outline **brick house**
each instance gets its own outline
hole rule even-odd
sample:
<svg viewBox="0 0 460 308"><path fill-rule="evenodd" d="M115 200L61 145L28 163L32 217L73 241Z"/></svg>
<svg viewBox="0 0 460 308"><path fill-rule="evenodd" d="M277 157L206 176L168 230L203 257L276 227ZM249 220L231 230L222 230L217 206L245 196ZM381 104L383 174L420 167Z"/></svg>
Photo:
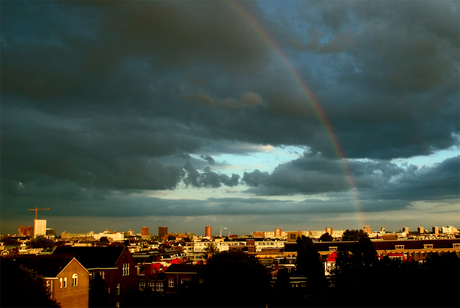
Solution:
<svg viewBox="0 0 460 308"><path fill-rule="evenodd" d="M131 291L136 290L137 286L137 273L134 260L128 248L124 246L109 246L107 247L60 247L55 250L53 255L69 255L74 256L88 271L91 282L98 274L102 279L107 293L110 306L120 306L127 294Z"/></svg>
<svg viewBox="0 0 460 308"><path fill-rule="evenodd" d="M165 273L165 289L166 293L176 293L178 290L180 285L187 282L201 282L200 272L204 269L205 265L199 264L191 264L184 263L180 264L171 264L168 268Z"/></svg>
<svg viewBox="0 0 460 308"><path fill-rule="evenodd" d="M35 270L39 274L44 277L47 287L51 294L51 299L55 300L63 308L87 308L89 300L89 273L81 263L73 257L65 256L20 256L7 261L14 262L18 265L20 264L29 269Z"/></svg>

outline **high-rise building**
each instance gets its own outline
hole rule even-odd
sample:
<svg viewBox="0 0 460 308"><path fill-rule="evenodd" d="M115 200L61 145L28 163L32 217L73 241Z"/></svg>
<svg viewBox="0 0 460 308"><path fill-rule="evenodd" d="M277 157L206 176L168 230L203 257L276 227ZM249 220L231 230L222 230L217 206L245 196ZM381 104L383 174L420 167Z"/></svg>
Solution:
<svg viewBox="0 0 460 308"><path fill-rule="evenodd" d="M281 237L282 235L282 228L276 229L275 227L274 232L274 237Z"/></svg>
<svg viewBox="0 0 460 308"><path fill-rule="evenodd" d="M36 219L34 220L33 237L36 238L39 236L46 235L46 220L40 220Z"/></svg>
<svg viewBox="0 0 460 308"><path fill-rule="evenodd" d="M206 226L205 229L205 237L212 238L212 226Z"/></svg>
<svg viewBox="0 0 460 308"><path fill-rule="evenodd" d="M409 228L407 227L403 227L402 230L402 232L406 234L407 236L409 233Z"/></svg>
<svg viewBox="0 0 460 308"><path fill-rule="evenodd" d="M426 231L424 231L424 227L420 227L419 225L418 229L418 233L420 234L422 234Z"/></svg>
<svg viewBox="0 0 460 308"><path fill-rule="evenodd" d="M326 227L325 230L325 232L329 234L330 235L332 235L333 231L333 227Z"/></svg>
<svg viewBox="0 0 460 308"><path fill-rule="evenodd" d="M158 230L159 238L162 239L167 239L168 231L168 227L167 227L161 226L163 227L159 227L159 232Z"/></svg>
<svg viewBox="0 0 460 308"><path fill-rule="evenodd" d="M25 227L21 225L18 228L18 236L32 236L33 234L33 227L31 226Z"/></svg>
<svg viewBox="0 0 460 308"><path fill-rule="evenodd" d="M149 233L149 228L147 227L141 227L141 235L148 235Z"/></svg>
<svg viewBox="0 0 460 308"><path fill-rule="evenodd" d="M436 234L434 235L439 235L439 227L437 226L433 226L432 229L432 233Z"/></svg>

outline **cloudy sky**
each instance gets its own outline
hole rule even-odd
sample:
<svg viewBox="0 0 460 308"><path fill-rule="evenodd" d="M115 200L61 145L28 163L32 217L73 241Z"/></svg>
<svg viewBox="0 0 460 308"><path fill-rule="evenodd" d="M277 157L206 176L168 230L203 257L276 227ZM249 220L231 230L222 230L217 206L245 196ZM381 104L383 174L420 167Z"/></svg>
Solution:
<svg viewBox="0 0 460 308"><path fill-rule="evenodd" d="M168 226L170 232L194 232L202 235L207 224L218 234L221 226L234 235L256 231L289 230L357 229L367 225L376 230L385 225L387 230L452 225L460 227L459 1L287 1L29 1L2 1L1 34L1 233L16 233L18 225L33 225L33 207L51 208L38 214L59 232L100 232L106 228L121 231L149 226L155 235L159 226Z"/></svg>

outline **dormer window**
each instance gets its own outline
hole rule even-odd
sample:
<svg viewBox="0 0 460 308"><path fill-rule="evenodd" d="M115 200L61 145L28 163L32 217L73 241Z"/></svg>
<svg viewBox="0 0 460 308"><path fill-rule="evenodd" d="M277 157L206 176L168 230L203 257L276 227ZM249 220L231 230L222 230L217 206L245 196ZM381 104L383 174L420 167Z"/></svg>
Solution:
<svg viewBox="0 0 460 308"><path fill-rule="evenodd" d="M329 246L329 251L337 251L338 247L336 246Z"/></svg>
<svg viewBox="0 0 460 308"><path fill-rule="evenodd" d="M433 248L433 244L424 244L424 249L432 249Z"/></svg>
<svg viewBox="0 0 460 308"><path fill-rule="evenodd" d="M395 249L398 250L403 250L404 249L404 245L395 245Z"/></svg>

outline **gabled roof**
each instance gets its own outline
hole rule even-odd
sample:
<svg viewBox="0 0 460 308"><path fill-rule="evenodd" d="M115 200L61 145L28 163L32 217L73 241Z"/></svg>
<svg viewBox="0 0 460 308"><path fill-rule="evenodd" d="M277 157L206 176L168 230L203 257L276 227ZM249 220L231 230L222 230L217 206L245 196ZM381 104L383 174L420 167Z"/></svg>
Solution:
<svg viewBox="0 0 460 308"><path fill-rule="evenodd" d="M6 260L2 261L2 262L8 262L6 263L2 265L8 266L9 261L17 265L17 266L22 265L27 268L35 270L39 274L45 277L57 277L62 271L73 259L73 257L61 255L59 256L48 255L44 256L37 256L21 256Z"/></svg>
<svg viewBox="0 0 460 308"><path fill-rule="evenodd" d="M67 255L74 256L82 265L88 269L97 268L114 268L119 258L125 249L125 246L110 246L108 247L58 247L53 253L53 255Z"/></svg>

